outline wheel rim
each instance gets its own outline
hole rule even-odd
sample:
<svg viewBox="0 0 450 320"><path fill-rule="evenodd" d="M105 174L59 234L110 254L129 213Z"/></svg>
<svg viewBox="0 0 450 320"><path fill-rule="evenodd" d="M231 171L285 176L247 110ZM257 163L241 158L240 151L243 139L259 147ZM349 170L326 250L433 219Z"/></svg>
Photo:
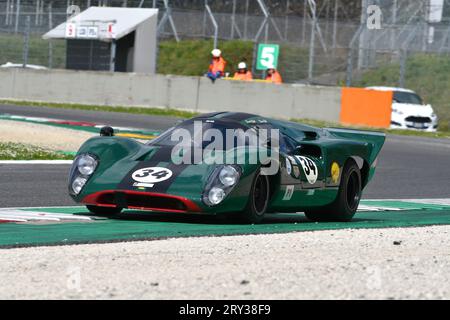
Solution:
<svg viewBox="0 0 450 320"><path fill-rule="evenodd" d="M358 177L358 175L354 170L350 175L348 180L347 187L347 203L349 207L352 211L357 209L360 199L360 181Z"/></svg>
<svg viewBox="0 0 450 320"><path fill-rule="evenodd" d="M259 175L256 181L255 182L255 186L253 194L253 200L255 211L258 215L260 215L264 214L267 204L268 195L268 191L267 178L264 176Z"/></svg>

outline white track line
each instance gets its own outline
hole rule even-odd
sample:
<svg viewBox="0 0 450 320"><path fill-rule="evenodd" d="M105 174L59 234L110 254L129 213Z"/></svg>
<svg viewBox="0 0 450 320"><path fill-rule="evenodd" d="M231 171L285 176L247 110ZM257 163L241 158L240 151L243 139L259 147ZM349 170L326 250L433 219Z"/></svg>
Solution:
<svg viewBox="0 0 450 320"><path fill-rule="evenodd" d="M22 165L51 165L68 165L73 163L73 161L71 160L2 160L1 159L0 164L15 165L19 164Z"/></svg>
<svg viewBox="0 0 450 320"><path fill-rule="evenodd" d="M14 221L21 220L28 221L32 220L43 221L54 221L58 222L62 220L92 221L91 217L68 214L56 213L51 213L35 211L26 211L14 209L8 209L0 209L0 220L7 221Z"/></svg>

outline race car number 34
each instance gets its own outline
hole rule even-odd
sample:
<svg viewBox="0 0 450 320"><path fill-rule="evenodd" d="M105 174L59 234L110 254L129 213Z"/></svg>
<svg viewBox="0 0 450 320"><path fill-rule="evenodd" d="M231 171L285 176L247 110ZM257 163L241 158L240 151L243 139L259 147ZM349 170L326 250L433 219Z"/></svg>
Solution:
<svg viewBox="0 0 450 320"><path fill-rule="evenodd" d="M136 171L132 174L132 178L136 181L142 183L148 183L153 184L161 182L170 179L172 175L172 171L166 168L158 167L150 167L148 168L143 168Z"/></svg>

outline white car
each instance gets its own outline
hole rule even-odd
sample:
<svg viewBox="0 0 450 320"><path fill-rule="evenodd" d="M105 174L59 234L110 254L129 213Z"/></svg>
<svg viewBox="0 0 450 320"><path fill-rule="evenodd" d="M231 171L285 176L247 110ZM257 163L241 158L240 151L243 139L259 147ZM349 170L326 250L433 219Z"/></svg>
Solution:
<svg viewBox="0 0 450 320"><path fill-rule="evenodd" d="M438 127L438 118L430 104L425 105L420 96L413 91L408 89L391 87L369 87L365 89L381 91L392 91L393 93L392 113L391 122L391 129L403 129L418 130L430 132L436 132Z"/></svg>

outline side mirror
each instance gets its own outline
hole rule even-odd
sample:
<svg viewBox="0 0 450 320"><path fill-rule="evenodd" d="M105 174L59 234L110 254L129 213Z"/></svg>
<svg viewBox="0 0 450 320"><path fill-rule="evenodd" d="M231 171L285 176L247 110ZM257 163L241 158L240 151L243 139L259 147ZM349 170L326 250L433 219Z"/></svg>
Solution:
<svg viewBox="0 0 450 320"><path fill-rule="evenodd" d="M104 127L102 127L100 131L100 136L107 136L109 137L114 136L114 129L112 127L106 126Z"/></svg>

